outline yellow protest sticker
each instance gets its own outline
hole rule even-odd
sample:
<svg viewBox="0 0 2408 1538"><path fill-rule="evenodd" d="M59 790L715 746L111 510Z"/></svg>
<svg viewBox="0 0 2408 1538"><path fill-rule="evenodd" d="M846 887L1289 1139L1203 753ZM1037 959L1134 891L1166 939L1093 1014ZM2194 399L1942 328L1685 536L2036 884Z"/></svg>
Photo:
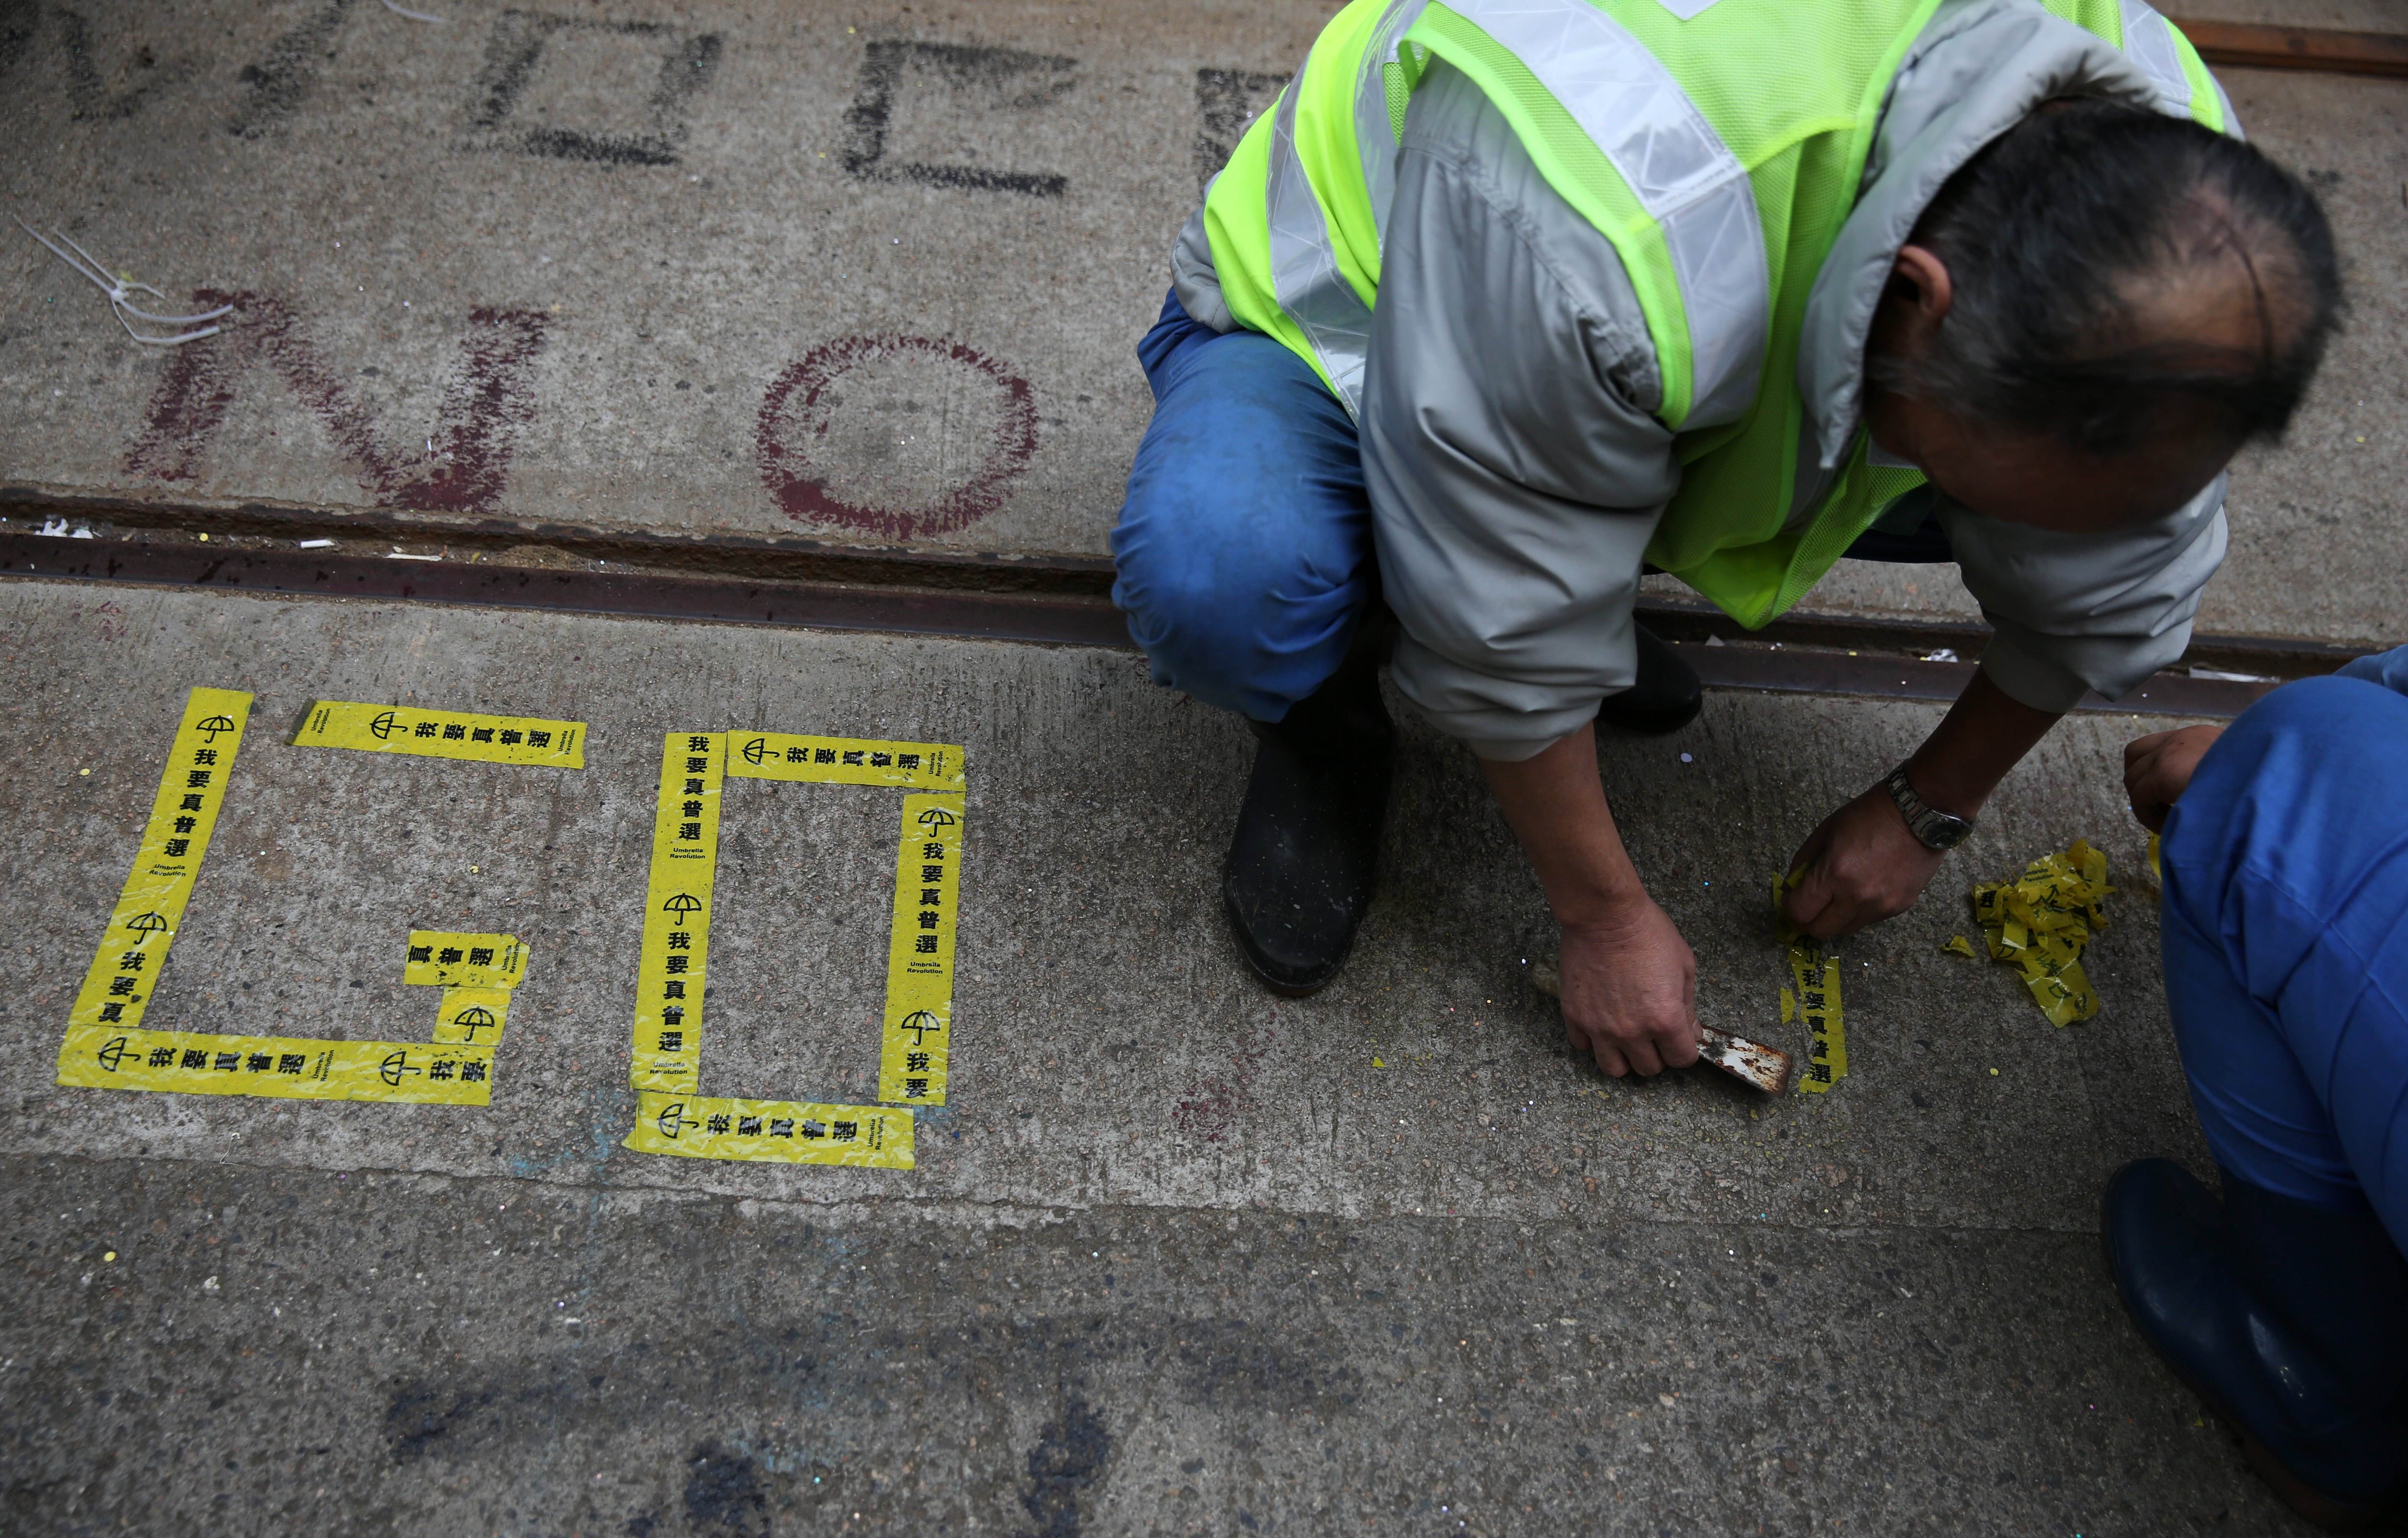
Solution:
<svg viewBox="0 0 2408 1538"><path fill-rule="evenodd" d="M956 923L966 802L962 750L958 746L773 733L674 733L666 741L638 975L631 1074L640 1114L624 1145L637 1151L724 1160L909 1168L913 1164L912 1105L944 1104L948 1073ZM880 1062L880 1098L907 1107L705 1097L699 1088L702 1004L724 783L729 777L924 790L904 799Z"/></svg>
<svg viewBox="0 0 2408 1538"><path fill-rule="evenodd" d="M518 765L583 769L584 722L501 716L322 700L311 706L294 740L294 745L498 762Z"/></svg>
<svg viewBox="0 0 2408 1538"><path fill-rule="evenodd" d="M2019 879L1977 885L1970 895L1992 960L2016 967L2035 1001L2053 1024L2060 1027L2096 1016L2102 1003L2079 962L2091 935L2107 928L2103 901L2110 892L2106 854L2079 839L2065 850L2031 862Z"/></svg>
<svg viewBox="0 0 2408 1538"><path fill-rule="evenodd" d="M961 795L907 796L903 811L882 1047L879 1097L882 1101L935 1104L944 1104L953 990L954 937L965 803Z"/></svg>
<svg viewBox="0 0 2408 1538"><path fill-rule="evenodd" d="M242 738L253 696L240 691L196 688L190 691L131 873L108 920L102 943L69 1011L70 1043L62 1048L61 1072L66 1071L75 1027L136 1027L143 1017L199 873Z"/></svg>
<svg viewBox="0 0 2408 1538"><path fill-rule="evenodd" d="M724 733L669 733L665 742L639 961L631 1072L632 1088L686 1096L698 1093L702 1012L726 741Z"/></svg>
<svg viewBox="0 0 2408 1538"><path fill-rule="evenodd" d="M237 1035L197 1032L121 1030L108 1025L71 1025L61 1054L58 1082L94 1088L256 1097L483 1105L489 1104L495 1049L506 1023L509 987L444 989L432 1044ZM517 952L512 981L524 976L525 950L512 936L456 936L504 942ZM416 942L425 936L412 933L412 966L405 966L405 981L431 985L437 979L414 975Z"/></svg>
<svg viewBox="0 0 2408 1538"><path fill-rule="evenodd" d="M1808 1057L1799 1088L1810 1092L1826 1092L1848 1073L1848 1062L1837 957L1816 954L1802 945L1791 945L1788 959L1796 989L1797 1010L1811 1032Z"/></svg>
<svg viewBox="0 0 2408 1538"><path fill-rule="evenodd" d="M730 733L727 775L737 777L896 788L961 793L966 787L963 749L953 745L882 741L765 733Z"/></svg>
<svg viewBox="0 0 2408 1538"><path fill-rule="evenodd" d="M1784 905L1786 896L1804 880L1806 866L1771 878L1770 891L1776 933L1784 943L1787 965L1794 988L1782 987L1779 996L1780 1020L1785 1026L1802 1018L1811 1038L1803 1074L1799 1077L1799 1089L1810 1092L1826 1092L1847 1074L1847 1055L1837 957L1824 953L1787 917Z"/></svg>
<svg viewBox="0 0 2408 1538"><path fill-rule="evenodd" d="M363 1101L487 1105L494 1065L491 1045L345 1041L71 1026L61 1052L58 1083L79 1087L291 1099Z"/></svg>
<svg viewBox="0 0 2408 1538"><path fill-rule="evenodd" d="M1966 936L1960 933L1953 936L1940 947L1944 952L1956 955L1971 960L1979 960L1978 955Z"/></svg>
<svg viewBox="0 0 2408 1538"><path fill-rule="evenodd" d="M252 696L236 691L191 690L136 859L71 1012L59 1057L57 1083L77 1087L293 1099L486 1104L510 989L525 975L527 949L512 935L411 932L404 981L445 988L433 1044L141 1030L140 1022L194 888L245 729Z"/></svg>
<svg viewBox="0 0 2408 1538"><path fill-rule="evenodd" d="M461 988L445 989L441 997L432 1040L440 1043L478 1044L491 1047L498 1044L506 1027L510 993L508 988Z"/></svg>
<svg viewBox="0 0 2408 1538"><path fill-rule="evenodd" d="M733 1161L789 1162L898 1169L913 1168L913 1115L908 1110L882 1106L686 1096L650 1091L638 1094L638 1122L624 1146L638 1152Z"/></svg>
<svg viewBox="0 0 2408 1538"><path fill-rule="evenodd" d="M510 989L523 979L527 960L526 947L510 934L411 931L408 935L404 980L408 985L482 989Z"/></svg>

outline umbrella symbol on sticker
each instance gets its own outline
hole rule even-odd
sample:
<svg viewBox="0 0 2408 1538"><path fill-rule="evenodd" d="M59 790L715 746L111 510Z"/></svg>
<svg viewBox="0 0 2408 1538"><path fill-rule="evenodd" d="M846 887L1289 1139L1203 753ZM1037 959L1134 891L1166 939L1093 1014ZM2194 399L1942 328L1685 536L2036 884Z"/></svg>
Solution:
<svg viewBox="0 0 2408 1538"><path fill-rule="evenodd" d="M756 736L747 742L741 750L742 755L748 762L758 766L767 755L766 738Z"/></svg>
<svg viewBox="0 0 2408 1538"><path fill-rule="evenodd" d="M408 1065L407 1060L407 1049L398 1049L385 1057L380 1068L380 1077L390 1087L400 1087L403 1075L412 1075L422 1073L422 1069Z"/></svg>
<svg viewBox="0 0 2408 1538"><path fill-rule="evenodd" d="M913 1047L924 1046L924 1032L931 1030L942 1032L943 1028L942 1022L931 1012L924 1009L915 1011L899 1020L896 1029L913 1032L914 1038Z"/></svg>
<svg viewBox="0 0 2408 1538"><path fill-rule="evenodd" d="M113 1073L118 1070L120 1063L129 1050L126 1038L121 1035L110 1039L96 1054L96 1058L105 1068Z"/></svg>
<svg viewBox="0 0 2408 1538"><path fill-rule="evenodd" d="M931 829L954 825L959 820L953 814L939 807L931 807L924 810L915 820L923 826Z"/></svg>
<svg viewBox="0 0 2408 1538"><path fill-rule="evenodd" d="M672 1104L662 1110L656 1119L656 1125L663 1135L671 1139L676 1139L686 1126L699 1124L683 1118L683 1102Z"/></svg>
<svg viewBox="0 0 2408 1538"><path fill-rule="evenodd" d="M171 928L169 921L163 915L156 912L150 912L130 917L125 921L125 929L140 937L136 943L139 944L152 934L167 933Z"/></svg>
<svg viewBox="0 0 2408 1538"><path fill-rule="evenodd" d="M394 711L387 709L371 719L368 730L380 741L386 740L398 729Z"/></svg>
<svg viewBox="0 0 2408 1538"><path fill-rule="evenodd" d="M205 719L195 724L195 730L208 733L209 742L213 745L218 735L236 730L236 724L232 718L223 714L217 714Z"/></svg>
<svg viewBox="0 0 2408 1538"><path fill-rule="evenodd" d="M670 896L663 904L663 911L671 914L678 924L682 925L688 921L689 916L701 910L705 905L700 900L684 891Z"/></svg>
<svg viewBox="0 0 2408 1538"><path fill-rule="evenodd" d="M452 1024L462 1028L467 1032L466 1041L474 1043L474 1032L479 1029L497 1027L498 1023L491 1012L484 1007L472 1005L463 1010L453 1018Z"/></svg>

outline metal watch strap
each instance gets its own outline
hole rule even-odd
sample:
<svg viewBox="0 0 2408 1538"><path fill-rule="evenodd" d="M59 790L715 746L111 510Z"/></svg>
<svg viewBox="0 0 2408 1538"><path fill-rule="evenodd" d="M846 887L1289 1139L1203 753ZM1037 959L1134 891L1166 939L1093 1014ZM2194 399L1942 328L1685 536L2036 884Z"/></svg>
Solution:
<svg viewBox="0 0 2408 1538"><path fill-rule="evenodd" d="M1930 806L1916 793L1907 776L1905 764L1901 763L1885 778L1885 786L1913 834L1928 847L1944 851L1962 842L1972 832L1972 820Z"/></svg>

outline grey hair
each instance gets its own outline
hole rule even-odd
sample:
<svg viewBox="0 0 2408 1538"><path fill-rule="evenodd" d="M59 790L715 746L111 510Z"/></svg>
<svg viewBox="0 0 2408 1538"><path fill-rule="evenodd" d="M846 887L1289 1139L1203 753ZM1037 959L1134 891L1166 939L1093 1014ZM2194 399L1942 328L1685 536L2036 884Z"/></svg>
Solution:
<svg viewBox="0 0 2408 1538"><path fill-rule="evenodd" d="M2254 148L2186 120L2088 99L2035 113L1985 148L1944 184L1911 237L1948 267L1954 293L1950 308L1920 355L1874 357L1868 369L1874 383L1971 417L2046 434L2080 450L2111 455L2167 431L2210 431L2233 444L2279 436L2299 405L2338 321L2342 295L2330 228L2312 192ZM2258 341L2253 348L2149 335L2142 303L2152 291L2237 262L2254 294Z"/></svg>

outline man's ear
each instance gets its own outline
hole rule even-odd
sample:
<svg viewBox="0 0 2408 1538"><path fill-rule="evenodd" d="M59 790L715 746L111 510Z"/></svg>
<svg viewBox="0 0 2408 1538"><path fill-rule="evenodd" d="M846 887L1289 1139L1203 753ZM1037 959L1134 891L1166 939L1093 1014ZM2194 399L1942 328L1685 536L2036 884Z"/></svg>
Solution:
<svg viewBox="0 0 2408 1538"><path fill-rule="evenodd" d="M1953 282L1946 265L1934 251L1912 243L1901 248L1895 261L1890 286L1893 294L1908 303L1917 330L1930 330L1945 318L1953 303Z"/></svg>

